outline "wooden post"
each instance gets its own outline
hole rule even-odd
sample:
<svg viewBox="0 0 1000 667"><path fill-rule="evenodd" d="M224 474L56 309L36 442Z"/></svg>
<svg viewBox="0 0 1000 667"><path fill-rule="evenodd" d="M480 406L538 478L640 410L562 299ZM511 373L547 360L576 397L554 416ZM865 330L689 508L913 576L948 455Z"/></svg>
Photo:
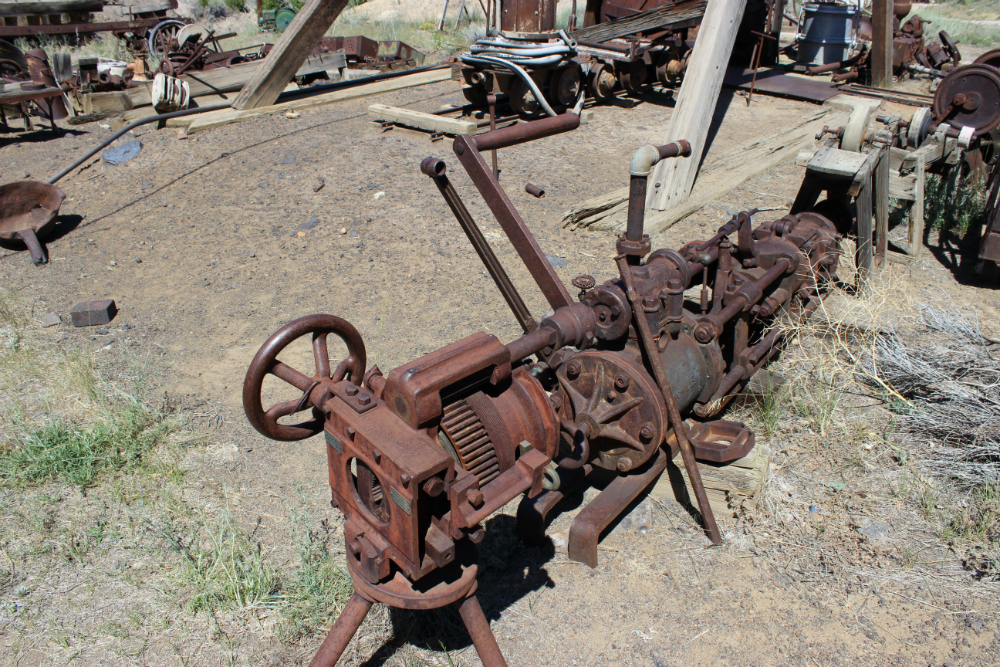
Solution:
<svg viewBox="0 0 1000 667"><path fill-rule="evenodd" d="M701 162L708 133L737 32L747 0L709 0L668 128L664 143L681 139L689 141L692 148L691 158L662 161L655 167L649 182L654 184L647 199L647 206L659 210L682 203L690 194Z"/></svg>
<svg viewBox="0 0 1000 667"><path fill-rule="evenodd" d="M873 82L876 87L891 88L893 83L892 75L893 69L893 0L872 0L872 25L873 37L871 59L871 65Z"/></svg>
<svg viewBox="0 0 1000 667"><path fill-rule="evenodd" d="M925 157L921 155L916 155L916 166L914 172L916 179L914 190L914 202L910 210L910 221L908 233L909 250L908 254L915 258L919 257L922 248L924 227L924 192L925 170Z"/></svg>
<svg viewBox="0 0 1000 667"><path fill-rule="evenodd" d="M455 29L458 30L462 19L463 13L468 13L466 7L466 0L461 0L461 2L456 20Z"/></svg>
<svg viewBox="0 0 1000 667"><path fill-rule="evenodd" d="M348 0L308 0L286 29L254 75L237 97L232 106L238 110L254 109L272 105L302 65L321 38L348 4Z"/></svg>
<svg viewBox="0 0 1000 667"><path fill-rule="evenodd" d="M442 14L441 18L437 27L437 31L443 30L445 20L449 4L449 0L445 0Z"/></svg>

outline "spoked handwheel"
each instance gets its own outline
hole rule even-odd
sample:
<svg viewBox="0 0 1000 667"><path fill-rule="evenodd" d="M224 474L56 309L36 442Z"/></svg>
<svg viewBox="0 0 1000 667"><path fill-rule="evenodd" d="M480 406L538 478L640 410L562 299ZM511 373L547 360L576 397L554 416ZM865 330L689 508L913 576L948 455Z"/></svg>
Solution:
<svg viewBox="0 0 1000 667"><path fill-rule="evenodd" d="M317 409L313 411L313 419L296 425L278 424L279 419L320 405L331 384L347 379L360 387L366 366L366 351L361 335L348 321L332 315L314 314L295 320L281 328L267 340L257 353L250 365L244 382L243 397L244 408L249 421L258 432L272 439L284 441L303 440L323 430L323 420ZM278 360L278 356L293 342L306 335L311 335L315 369L313 375L307 375ZM263 408L261 395L264 378L271 374L302 392L301 397L274 405L267 410ZM336 334L348 346L348 356L331 372L327 339L329 334Z"/></svg>
<svg viewBox="0 0 1000 667"><path fill-rule="evenodd" d="M168 52L175 50L174 42L179 31L186 25L184 21L174 19L170 19L161 22L152 28L148 40L148 46L150 55L156 58L164 58Z"/></svg>

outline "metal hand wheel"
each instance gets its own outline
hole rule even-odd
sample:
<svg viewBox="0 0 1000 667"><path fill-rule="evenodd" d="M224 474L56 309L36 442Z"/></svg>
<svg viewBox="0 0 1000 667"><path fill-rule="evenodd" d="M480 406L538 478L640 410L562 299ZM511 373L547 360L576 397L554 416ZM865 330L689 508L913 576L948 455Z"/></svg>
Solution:
<svg viewBox="0 0 1000 667"><path fill-rule="evenodd" d="M318 410L313 410L313 419L296 425L278 424L280 418L300 412L309 407L315 408L310 399L318 388L317 398L321 398L324 391L323 385L338 382L348 377L356 385L361 385L366 365L366 350L361 336L354 326L342 318L326 314L314 314L294 320L277 331L266 341L252 360L245 379L243 391L243 403L248 420L258 432L272 439L284 441L303 440L323 430L323 419ZM316 372L309 376L278 360L279 354L293 342L306 335L311 335ZM302 392L301 397L277 404L264 411L261 399L263 380L269 374L273 375ZM342 339L348 348L348 355L331 374L327 336L332 333Z"/></svg>

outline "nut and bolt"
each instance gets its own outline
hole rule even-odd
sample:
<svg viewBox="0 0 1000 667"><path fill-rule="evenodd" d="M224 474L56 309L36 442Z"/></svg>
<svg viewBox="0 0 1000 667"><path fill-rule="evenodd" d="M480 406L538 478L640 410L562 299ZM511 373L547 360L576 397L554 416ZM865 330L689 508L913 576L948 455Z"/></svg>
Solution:
<svg viewBox="0 0 1000 667"><path fill-rule="evenodd" d="M614 383L615 388L620 392L627 390L630 385L630 381L629 377L623 374L620 374L616 376Z"/></svg>
<svg viewBox="0 0 1000 667"><path fill-rule="evenodd" d="M363 393L358 397L357 401L360 406L367 406L371 404L371 397L368 393Z"/></svg>
<svg viewBox="0 0 1000 667"><path fill-rule="evenodd" d="M359 387L351 385L344 392L350 397L355 397L359 392Z"/></svg>
<svg viewBox="0 0 1000 667"><path fill-rule="evenodd" d="M644 440L648 441L653 437L654 431L653 427L649 423L642 426L640 433L640 437Z"/></svg>
<svg viewBox="0 0 1000 667"><path fill-rule="evenodd" d="M627 458L623 458L618 460L617 467L618 471L624 473L630 471L632 468L632 461Z"/></svg>
<svg viewBox="0 0 1000 667"><path fill-rule="evenodd" d="M432 497L437 497L444 491L445 485L441 479L437 477L432 477L424 483L423 488L428 495Z"/></svg>
<svg viewBox="0 0 1000 667"><path fill-rule="evenodd" d="M484 501L484 496L482 492L478 489L473 489L468 492L467 497L469 502L473 507L477 509L483 505Z"/></svg>
<svg viewBox="0 0 1000 667"><path fill-rule="evenodd" d="M567 375L572 378L576 377L580 374L581 370L581 366L579 362L574 360L569 362L567 366Z"/></svg>

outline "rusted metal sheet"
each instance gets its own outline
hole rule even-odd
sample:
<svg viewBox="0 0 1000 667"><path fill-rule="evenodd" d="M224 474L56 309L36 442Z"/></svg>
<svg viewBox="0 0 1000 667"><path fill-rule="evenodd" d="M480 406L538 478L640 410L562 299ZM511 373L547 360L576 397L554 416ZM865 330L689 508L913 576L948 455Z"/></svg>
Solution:
<svg viewBox="0 0 1000 667"><path fill-rule="evenodd" d="M729 67L723 80L724 86L746 90L754 89L757 93L797 100L821 103L841 93L839 89L827 81L806 79L802 77L785 74L777 70L765 69L758 71L754 83L754 70L735 67Z"/></svg>

